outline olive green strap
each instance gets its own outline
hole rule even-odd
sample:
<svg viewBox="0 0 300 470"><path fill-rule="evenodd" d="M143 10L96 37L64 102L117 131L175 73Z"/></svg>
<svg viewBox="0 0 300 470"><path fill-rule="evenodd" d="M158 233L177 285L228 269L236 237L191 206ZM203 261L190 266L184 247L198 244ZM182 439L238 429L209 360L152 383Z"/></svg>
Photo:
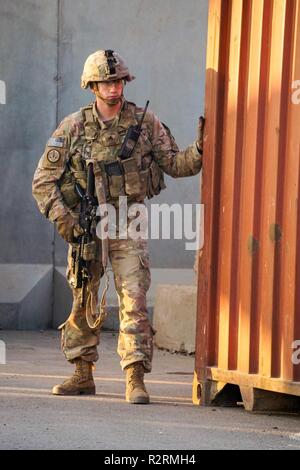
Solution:
<svg viewBox="0 0 300 470"><path fill-rule="evenodd" d="M101 300L98 307L94 294L87 288L86 312L86 320L89 327L92 330L100 329L102 326L108 314L106 306L106 294L108 290L109 286L109 277L106 268L105 272L106 278L106 284L103 292L101 298Z"/></svg>
<svg viewBox="0 0 300 470"><path fill-rule="evenodd" d="M109 287L108 262L108 238L101 238L102 256L102 264L106 278L106 284L98 307L94 296L87 286L88 291L86 309L86 318L88 325L91 329L96 329L101 327L104 321L107 316L106 301L106 295ZM105 189L101 170L95 162L91 160L87 160L87 166L91 161L93 164L95 179L95 187L99 206L107 203L106 202Z"/></svg>

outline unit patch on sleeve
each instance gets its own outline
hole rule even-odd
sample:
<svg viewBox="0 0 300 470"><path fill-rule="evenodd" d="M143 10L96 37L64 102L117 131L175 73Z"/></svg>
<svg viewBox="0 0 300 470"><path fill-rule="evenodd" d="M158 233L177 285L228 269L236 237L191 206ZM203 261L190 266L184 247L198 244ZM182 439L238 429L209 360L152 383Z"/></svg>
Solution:
<svg viewBox="0 0 300 470"><path fill-rule="evenodd" d="M65 137L58 136L54 136L48 140L44 154L43 163L43 167L51 169L56 168L61 168L64 166L67 152L66 141Z"/></svg>
<svg viewBox="0 0 300 470"><path fill-rule="evenodd" d="M59 160L61 155L59 151L54 149L50 149L47 154L47 158L50 163L57 163Z"/></svg>

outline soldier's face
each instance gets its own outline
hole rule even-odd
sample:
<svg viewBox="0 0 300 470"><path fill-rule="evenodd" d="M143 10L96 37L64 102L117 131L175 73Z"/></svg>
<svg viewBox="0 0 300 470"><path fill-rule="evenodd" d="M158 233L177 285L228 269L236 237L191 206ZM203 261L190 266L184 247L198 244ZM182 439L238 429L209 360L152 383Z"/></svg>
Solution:
<svg viewBox="0 0 300 470"><path fill-rule="evenodd" d="M108 104L113 105L117 104L120 100L123 95L123 80L119 79L120 80L115 80L107 82L97 82L96 86L94 88L94 92L96 96L98 96Z"/></svg>

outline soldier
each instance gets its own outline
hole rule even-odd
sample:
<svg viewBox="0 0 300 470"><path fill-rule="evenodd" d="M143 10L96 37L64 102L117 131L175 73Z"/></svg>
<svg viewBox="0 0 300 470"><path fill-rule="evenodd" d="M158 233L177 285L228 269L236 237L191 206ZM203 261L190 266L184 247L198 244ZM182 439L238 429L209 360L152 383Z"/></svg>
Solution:
<svg viewBox="0 0 300 470"><path fill-rule="evenodd" d="M119 158L121 145L130 126L141 123L143 109L125 100L123 93L124 85L134 79L120 55L111 50L100 50L90 55L85 62L81 83L82 89L90 88L96 99L93 103L64 119L47 143L45 151L40 160L33 179L33 194L40 210L56 227L62 238L69 243L67 278L73 293L73 304L71 313L67 320L60 328L62 332L62 349L68 361L75 364L76 371L69 379L53 388L52 393L58 395L96 394L92 372L93 364L98 359L99 327L91 327L86 314L86 305L82 305L80 291L75 284L72 254L78 237L83 232L79 220L80 201L75 189L75 182L86 188L86 164L89 159L102 170L102 179L106 201L118 207L119 196L127 197L128 205L137 202L142 203L147 198L151 198L165 188L163 172L175 178L196 175L201 170L204 119L200 117L198 139L184 151L179 150L168 128L149 110L145 114L139 139L134 149L130 165ZM126 371L126 401L136 404L149 404L149 396L144 385L144 374L151 371L153 347L153 330L148 319L146 303L146 294L150 285L150 274L147 241L143 239L108 239L108 255L112 267L120 308L120 328L118 346L122 369ZM103 271L103 247L99 239L95 239L97 249L93 260L89 263L90 289L96 299ZM111 161L115 164L113 172L109 171Z"/></svg>

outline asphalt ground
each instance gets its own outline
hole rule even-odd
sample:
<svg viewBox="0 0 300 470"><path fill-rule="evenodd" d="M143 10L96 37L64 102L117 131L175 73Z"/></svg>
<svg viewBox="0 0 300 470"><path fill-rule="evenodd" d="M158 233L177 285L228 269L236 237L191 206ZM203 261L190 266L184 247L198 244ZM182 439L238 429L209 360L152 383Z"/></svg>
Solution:
<svg viewBox="0 0 300 470"><path fill-rule="evenodd" d="M243 407L225 408L194 406L191 401L194 360L194 356L185 356L155 349L152 374L146 374L146 385L151 397L151 405L130 405L124 400L125 386L124 374L121 370L117 353L117 334L103 331L99 348L100 358L95 371L97 394L91 397L56 397L51 395L52 386L62 381L73 371L73 367L66 362L60 350L60 339L57 331L32 332L12 331L0 331L0 339L6 344L6 365L0 365L0 449L99 449L107 451L128 450L173 450L234 449L279 449L300 450L300 416L295 414L260 414L246 412Z"/></svg>

